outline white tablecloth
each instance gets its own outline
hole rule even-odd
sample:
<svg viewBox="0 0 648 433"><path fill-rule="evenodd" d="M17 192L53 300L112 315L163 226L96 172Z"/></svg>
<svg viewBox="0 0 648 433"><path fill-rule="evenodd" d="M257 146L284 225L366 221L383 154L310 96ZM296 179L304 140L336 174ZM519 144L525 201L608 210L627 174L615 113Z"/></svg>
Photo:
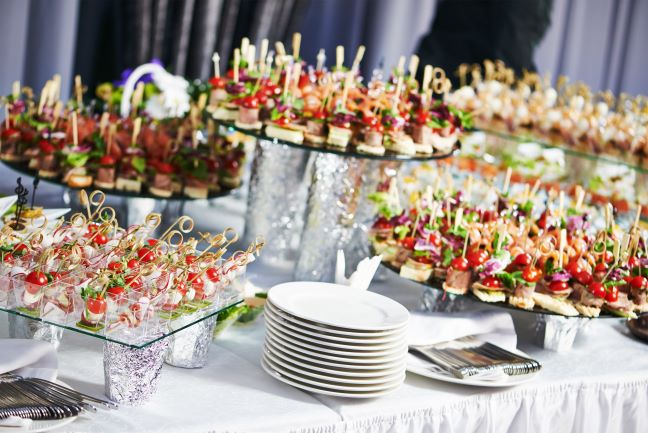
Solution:
<svg viewBox="0 0 648 433"><path fill-rule="evenodd" d="M592 322L586 334L579 337L573 349L565 353L554 353L537 348L530 341L531 314L521 313L514 316L521 348L543 362L543 369L537 381L515 388L501 389L474 388L436 382L409 373L404 385L391 395L368 401L354 401L308 394L279 382L267 375L259 365L264 329L263 320L230 329L212 348L208 365L201 370L188 370L164 366L158 394L147 404L136 408L123 407L116 411L103 411L82 418L57 433L111 433L136 431L151 433L272 432L361 432L382 433L421 432L579 432L634 433L645 432L648 425L648 346L629 337L621 322L613 319ZM103 395L102 342L67 332L59 350L60 378L79 390ZM391 277L371 289L390 294L409 307L415 307L420 293L417 286ZM257 272L267 284L287 278L265 268L258 268ZM6 319L2 318L0 328L6 333Z"/></svg>

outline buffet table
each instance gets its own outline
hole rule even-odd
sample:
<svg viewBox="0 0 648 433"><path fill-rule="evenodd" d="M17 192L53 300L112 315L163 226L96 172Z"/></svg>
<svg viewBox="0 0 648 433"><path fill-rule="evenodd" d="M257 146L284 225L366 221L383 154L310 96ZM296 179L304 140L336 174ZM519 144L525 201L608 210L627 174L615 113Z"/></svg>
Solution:
<svg viewBox="0 0 648 433"><path fill-rule="evenodd" d="M433 381L409 373L405 384L393 394L369 401L354 401L308 394L277 381L265 373L260 366L264 328L263 318L250 324L231 328L216 344L204 370L189 370L164 366L158 394L148 403L140 407L122 407L116 411L102 411L79 420L57 432L75 433L88 432L106 433L127 431L188 433L265 431L280 432L578 432L644 432L648 414L648 347L629 336L621 322L613 319L592 322L586 334L578 340L571 352L559 353L542 350L530 343L532 315L520 312L514 316L520 348L543 362L543 370L536 381L511 389L494 389L467 387ZM59 350L60 378L78 390L102 396L103 387L101 342L66 332ZM373 284L372 289L392 296L410 308L416 308L420 290L414 285L387 275L386 280ZM283 271L258 266L251 277L257 285L272 284L282 279ZM6 333L5 323L0 328Z"/></svg>

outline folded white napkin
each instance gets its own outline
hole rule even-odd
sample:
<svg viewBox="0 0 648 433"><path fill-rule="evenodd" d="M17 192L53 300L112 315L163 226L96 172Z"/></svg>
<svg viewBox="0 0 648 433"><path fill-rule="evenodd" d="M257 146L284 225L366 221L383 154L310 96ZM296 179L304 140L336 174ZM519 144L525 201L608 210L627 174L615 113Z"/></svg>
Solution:
<svg viewBox="0 0 648 433"><path fill-rule="evenodd" d="M486 341L508 350L515 350L517 343L517 337L510 314L502 311L488 310L465 313L412 313L408 325L408 345L425 345L434 344L468 336L473 336L482 341Z"/></svg>
<svg viewBox="0 0 648 433"><path fill-rule="evenodd" d="M25 377L34 377L52 381L56 379L57 375L58 362L55 349L53 345L44 341L24 339L0 339L0 374L10 372Z"/></svg>
<svg viewBox="0 0 648 433"><path fill-rule="evenodd" d="M381 262L381 256L375 256L371 258L365 258L358 264L357 269L353 272L349 278L346 278L346 266L344 252L338 249L337 256L335 278L335 283L345 285L363 290L367 290Z"/></svg>

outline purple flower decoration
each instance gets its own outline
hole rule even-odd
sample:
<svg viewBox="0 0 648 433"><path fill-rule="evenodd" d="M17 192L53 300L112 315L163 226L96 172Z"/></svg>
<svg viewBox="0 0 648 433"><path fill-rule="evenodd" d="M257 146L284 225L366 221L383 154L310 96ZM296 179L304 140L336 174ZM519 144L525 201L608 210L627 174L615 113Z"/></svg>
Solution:
<svg viewBox="0 0 648 433"><path fill-rule="evenodd" d="M124 86L126 82L132 73L133 72L133 68L124 69L120 75L120 79L113 82L114 86L119 87ZM137 85L140 81L146 84L152 82L152 78L151 74L145 74L134 84ZM149 63L157 64L163 67L164 66L161 60L154 57Z"/></svg>
<svg viewBox="0 0 648 433"><path fill-rule="evenodd" d="M550 281L554 282L556 281L567 282L571 279L571 275L569 272L565 271L559 271L549 276L550 280Z"/></svg>
<svg viewBox="0 0 648 433"><path fill-rule="evenodd" d="M225 89L228 94L235 94L235 95L239 94L244 93L245 89L245 85L243 83L239 82L237 83L230 83L226 85Z"/></svg>

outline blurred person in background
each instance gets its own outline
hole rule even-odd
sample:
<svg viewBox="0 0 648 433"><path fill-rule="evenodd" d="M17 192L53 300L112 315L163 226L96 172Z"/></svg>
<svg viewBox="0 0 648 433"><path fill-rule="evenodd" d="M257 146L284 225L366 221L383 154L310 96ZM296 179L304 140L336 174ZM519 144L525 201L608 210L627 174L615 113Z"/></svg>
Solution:
<svg viewBox="0 0 648 433"><path fill-rule="evenodd" d="M443 68L450 78L454 78L454 73L461 63L481 63L485 60L503 60L507 66L512 67L519 75L524 70L535 71L534 56L535 50L549 26L553 0L441 0L438 5L431 29L420 41L417 52L422 64L430 64Z"/></svg>

